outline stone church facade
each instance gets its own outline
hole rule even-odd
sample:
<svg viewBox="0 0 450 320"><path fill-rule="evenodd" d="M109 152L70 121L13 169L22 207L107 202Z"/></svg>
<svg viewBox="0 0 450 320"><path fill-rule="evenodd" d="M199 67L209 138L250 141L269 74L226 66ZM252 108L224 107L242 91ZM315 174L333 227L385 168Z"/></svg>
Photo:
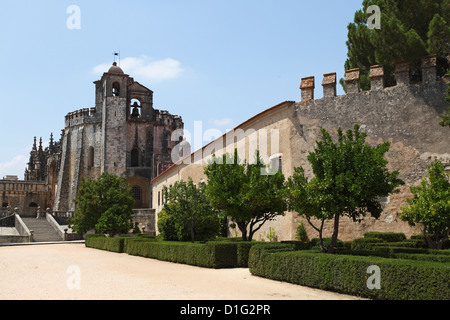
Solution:
<svg viewBox="0 0 450 320"><path fill-rule="evenodd" d="M184 128L182 118L165 111L154 109L153 102L153 92L126 74L115 62L110 69L104 73L101 79L95 82L95 107L72 112L66 115L65 124L60 140L55 142L52 135L48 148L43 149L41 140L38 146L35 138L28 165L25 171L25 181L0 180L0 188L3 211L17 207L21 213L36 214L36 207L49 208L53 211L75 211L74 200L83 177L97 179L104 171L126 179L127 183L131 185L136 203L135 209L152 209L151 180L172 165L171 152L176 143L171 140L172 131Z"/></svg>

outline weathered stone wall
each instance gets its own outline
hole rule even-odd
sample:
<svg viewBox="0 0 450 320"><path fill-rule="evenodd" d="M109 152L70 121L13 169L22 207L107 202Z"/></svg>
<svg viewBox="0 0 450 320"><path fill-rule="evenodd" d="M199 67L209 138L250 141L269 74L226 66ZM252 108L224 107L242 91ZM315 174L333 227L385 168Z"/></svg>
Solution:
<svg viewBox="0 0 450 320"><path fill-rule="evenodd" d="M54 210L59 211L72 211L76 208L72 200L74 200L78 191L78 187L82 177L95 179L99 177L101 173L102 147L102 129L100 119L101 114L96 113L94 109L84 109L68 114L66 117L64 134L61 143L61 161L55 188L55 201ZM94 154L92 166L89 163L90 151Z"/></svg>
<svg viewBox="0 0 450 320"><path fill-rule="evenodd" d="M389 141L392 145L386 157L389 162L388 166L391 171L400 171L400 177L407 184L400 188L400 193L392 195L383 202L384 211L380 219L366 218L362 223L355 223L345 218L340 227L339 239L347 240L362 236L367 231L403 232L408 236L420 232L420 227L412 228L398 218L401 206L406 205L405 199L411 197L410 188L426 175L426 167L436 158L445 163L450 163L450 129L439 126L440 119L439 115L447 111L448 105L445 101L446 82L442 79L437 80L434 68L424 69L424 80L418 84L411 84L408 77L404 78L394 87L385 88L380 82L380 76L372 76L372 90L363 92L354 91L345 95L336 97L325 93L329 86L324 84L324 98L319 100L306 99L295 104L293 117L294 131L291 137L292 144L298 146L293 151L292 158L307 169L307 173L311 174L311 170L306 158L309 152L313 150L314 143L321 138L320 129L324 128L335 135L339 127L345 130L353 128L355 124L361 125L361 130L367 133L369 143L374 145ZM351 77L347 77L347 81L359 81L358 70L353 70ZM296 227L300 219L294 213L291 233L295 234ZM332 226L329 222L325 227L326 236L331 236ZM316 234L310 226L304 221L309 234ZM373 74L380 74L380 66L375 66Z"/></svg>
<svg viewBox="0 0 450 320"><path fill-rule="evenodd" d="M104 159L104 168L102 171L122 177L125 177L127 152L126 151L127 140L126 139L126 98L114 97L106 97L104 104L103 114L104 118L102 122L104 135L103 137Z"/></svg>
<svg viewBox="0 0 450 320"><path fill-rule="evenodd" d="M146 234L155 235L156 235L155 214L155 210L151 209L137 209L139 210L134 210L133 217L133 223L138 223L138 226L140 230L145 232Z"/></svg>

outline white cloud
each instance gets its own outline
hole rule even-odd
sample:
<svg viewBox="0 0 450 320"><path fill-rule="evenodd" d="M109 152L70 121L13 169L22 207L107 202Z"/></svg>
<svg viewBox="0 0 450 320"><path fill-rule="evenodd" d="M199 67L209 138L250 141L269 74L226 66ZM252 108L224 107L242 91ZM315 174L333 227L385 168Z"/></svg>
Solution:
<svg viewBox="0 0 450 320"><path fill-rule="evenodd" d="M133 77L138 81L142 81L159 82L174 79L180 76L184 71L181 66L181 62L171 58L168 58L160 60L155 60L144 55L137 57L130 57L121 59L120 66L126 74L128 74ZM95 74L100 75L108 71L111 65L106 63L96 66L93 70Z"/></svg>
<svg viewBox="0 0 450 320"><path fill-rule="evenodd" d="M215 126L218 127L224 127L229 126L233 124L233 119L231 118L225 118L221 119L211 119L209 122Z"/></svg>
<svg viewBox="0 0 450 320"><path fill-rule="evenodd" d="M12 160L4 162L0 162L0 179L3 179L4 176L9 175L17 175L21 180L23 177L23 173L27 165L29 158L23 155L17 155L19 156L15 156Z"/></svg>

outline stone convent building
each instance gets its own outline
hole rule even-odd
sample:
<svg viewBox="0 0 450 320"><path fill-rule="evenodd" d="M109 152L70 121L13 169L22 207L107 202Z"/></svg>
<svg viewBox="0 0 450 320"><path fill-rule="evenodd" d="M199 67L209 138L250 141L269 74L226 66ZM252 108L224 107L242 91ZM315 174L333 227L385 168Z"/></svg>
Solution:
<svg viewBox="0 0 450 320"><path fill-rule="evenodd" d="M163 207L162 190L180 180L186 180L190 177L197 183L208 180L203 171L213 154L219 156L226 153L232 153L237 147L240 159L252 161L256 148L260 150L262 156L267 158L266 163L283 172L286 177L292 176L296 167L304 167L308 177L312 177L312 169L307 158L321 138L321 128L325 129L336 138L338 128L345 130L353 129L355 124L359 124L362 131L367 133L367 142L375 146L389 140L391 144L390 150L386 155L389 171L397 170L405 184L397 193L380 200L384 210L379 220L367 217L360 223L355 223L349 219L340 219L339 240L350 240L362 236L369 231L402 232L409 236L420 232L419 228L412 228L398 218L401 206L406 205L405 199L411 197L410 187L417 184L426 174L427 165L437 159L444 163L450 173L450 128L440 126L440 115L449 109L445 98L448 79L442 79L437 76L437 57L425 57L422 62L422 82L412 83L409 63L397 62L395 73L397 82L395 86L386 87L384 81L384 67L377 65L370 69L371 89L365 92L360 89L360 69L347 70L345 76L347 91L346 95L336 96L337 73L326 73L321 82L323 89L323 98L315 99L316 78L312 77L303 78L301 82L301 101L286 101L261 112L238 126L221 137L179 161L152 181L154 204L157 214ZM285 215L267 223L259 230L254 239L267 241L269 235L275 234L277 240L295 240L297 227L302 221L311 239L319 236L304 218L293 212L286 212ZM333 221L327 221L324 227L324 237L330 237L333 229ZM177 148L183 149L181 143Z"/></svg>
<svg viewBox="0 0 450 320"><path fill-rule="evenodd" d="M53 211L74 211L75 206L74 202L82 177L97 179L104 171L125 178L132 187L137 209L152 209L151 180L172 165L171 151L176 143L171 141L171 135L174 130L183 129L183 119L166 111L155 110L153 104L153 92L126 74L115 62L110 69L104 73L101 79L95 82L95 107L72 112L66 115L64 128L59 141L54 141L53 133L48 147L44 149L42 145L42 137L38 145L35 137L28 165L25 171L25 181L20 181L6 177L0 181L0 194L3 212L18 207L20 213L26 215L36 215L36 208L41 207L43 211L48 207Z"/></svg>

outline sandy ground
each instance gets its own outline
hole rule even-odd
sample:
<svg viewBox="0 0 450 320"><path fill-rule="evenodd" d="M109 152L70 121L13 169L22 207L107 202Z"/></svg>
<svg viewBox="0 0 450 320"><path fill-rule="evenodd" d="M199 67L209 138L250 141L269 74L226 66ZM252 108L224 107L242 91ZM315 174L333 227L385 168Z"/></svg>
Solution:
<svg viewBox="0 0 450 320"><path fill-rule="evenodd" d="M47 245L35 245L0 247L0 300L352 300L357 298L270 280L252 276L248 269L226 269L216 270L171 263L123 254L113 253L87 248L82 244L51 244Z"/></svg>

